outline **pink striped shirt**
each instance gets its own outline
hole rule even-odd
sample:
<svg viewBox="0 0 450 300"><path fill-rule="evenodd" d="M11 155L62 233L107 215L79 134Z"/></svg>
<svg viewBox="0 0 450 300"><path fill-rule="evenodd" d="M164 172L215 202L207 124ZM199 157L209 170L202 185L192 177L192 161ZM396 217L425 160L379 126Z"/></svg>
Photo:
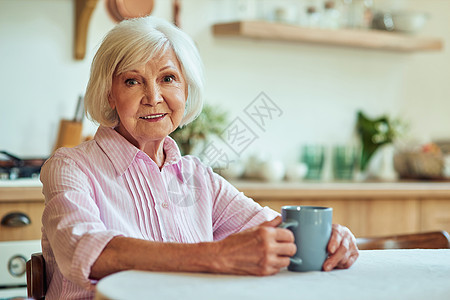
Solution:
<svg viewBox="0 0 450 300"><path fill-rule="evenodd" d="M48 288L47 299L93 299L95 282L89 279L91 267L109 241L116 235L138 238L152 241L190 243L219 240L233 233L238 232L274 218L276 213L268 208L263 208L237 190L225 180L192 156L181 156L176 144L170 137L166 138L163 145L166 156L165 163L161 169L144 153L111 128L99 127L94 139L77 147L60 149L42 166L41 177L46 204L42 219L42 250L46 260Z"/></svg>

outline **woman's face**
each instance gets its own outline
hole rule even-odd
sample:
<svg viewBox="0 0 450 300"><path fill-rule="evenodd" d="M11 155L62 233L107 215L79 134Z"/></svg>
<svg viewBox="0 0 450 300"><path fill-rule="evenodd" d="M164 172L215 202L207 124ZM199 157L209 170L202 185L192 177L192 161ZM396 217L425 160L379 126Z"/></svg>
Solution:
<svg viewBox="0 0 450 300"><path fill-rule="evenodd" d="M135 146L141 149L149 142L162 140L178 127L183 117L187 95L187 85L182 73L181 66L171 48L159 57L155 57L145 64L137 67L132 70L114 76L109 101L111 108L116 109L120 121L116 130Z"/></svg>

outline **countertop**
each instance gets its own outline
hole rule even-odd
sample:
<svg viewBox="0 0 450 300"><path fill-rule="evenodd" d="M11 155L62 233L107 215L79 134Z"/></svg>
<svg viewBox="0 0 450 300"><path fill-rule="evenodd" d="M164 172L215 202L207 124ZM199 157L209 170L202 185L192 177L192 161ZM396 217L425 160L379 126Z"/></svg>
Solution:
<svg viewBox="0 0 450 300"><path fill-rule="evenodd" d="M240 181L230 181L236 188L245 194L250 197L275 197L279 199L297 197L319 198L326 197L348 198L381 197L387 197L394 198L398 197L431 198L450 198L450 182L420 181L376 182L312 182L307 181L297 182L276 182L246 181L242 180ZM42 185L39 179L21 179L12 181L8 180L0 180L0 201L5 200L24 199L24 197L28 199L42 200Z"/></svg>
<svg viewBox="0 0 450 300"><path fill-rule="evenodd" d="M417 197L437 197L450 198L450 181L443 181L439 182L431 181L407 181L385 182L316 182L312 181L292 182L288 182L284 181L280 182L242 181L230 181L236 188L248 196L253 197L275 197L279 198L300 197L345 197L347 198L379 196L400 197L410 196Z"/></svg>
<svg viewBox="0 0 450 300"><path fill-rule="evenodd" d="M42 193L42 184L38 178L34 178L32 179L27 179L5 180L0 180L0 202L30 201L33 202L35 201L44 202L44 197Z"/></svg>
<svg viewBox="0 0 450 300"><path fill-rule="evenodd" d="M41 183L39 178L18 178L20 179L10 180L0 180L0 188L7 187L38 187L42 188L42 183Z"/></svg>

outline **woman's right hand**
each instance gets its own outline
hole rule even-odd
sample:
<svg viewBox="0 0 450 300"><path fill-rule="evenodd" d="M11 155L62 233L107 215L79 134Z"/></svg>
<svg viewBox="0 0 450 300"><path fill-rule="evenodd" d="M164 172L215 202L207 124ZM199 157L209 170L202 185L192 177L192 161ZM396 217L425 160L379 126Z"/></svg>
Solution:
<svg viewBox="0 0 450 300"><path fill-rule="evenodd" d="M110 274L124 270L170 271L183 272L205 272L227 274L252 275L264 276L278 273L281 268L288 266L290 262L289 258L295 254L296 248L292 231L276 227L281 223L281 218L277 217L273 220L260 225L229 236L222 240L215 242L191 243L179 243L157 242L120 236L116 236L108 243L91 268L90 279L100 279Z"/></svg>
<svg viewBox="0 0 450 300"><path fill-rule="evenodd" d="M289 258L296 253L296 246L294 242L294 237L291 231L277 227L281 222L281 217L277 217L271 221L265 222L260 225L232 235L216 243L218 247L217 258L214 265L217 273L257 275L259 276L272 275L278 273L280 269L288 266L290 262Z"/></svg>

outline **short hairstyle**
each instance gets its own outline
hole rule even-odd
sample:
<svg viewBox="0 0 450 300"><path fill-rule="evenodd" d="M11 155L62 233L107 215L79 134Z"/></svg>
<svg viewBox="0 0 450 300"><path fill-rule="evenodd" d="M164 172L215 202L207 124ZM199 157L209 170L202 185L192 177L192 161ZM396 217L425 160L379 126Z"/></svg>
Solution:
<svg viewBox="0 0 450 300"><path fill-rule="evenodd" d="M105 37L94 57L91 67L90 78L86 89L85 100L85 112L91 120L104 126L111 127L118 126L119 118L115 109L111 109L108 99L111 91L113 76L120 74L145 63L163 53L169 49L173 50L181 66L183 75L188 87L188 93L184 115L179 126L183 126L191 122L200 114L203 104L204 81L203 72L203 65L198 51L192 39L185 33L164 19L150 16L147 17L125 20L114 27Z"/></svg>

